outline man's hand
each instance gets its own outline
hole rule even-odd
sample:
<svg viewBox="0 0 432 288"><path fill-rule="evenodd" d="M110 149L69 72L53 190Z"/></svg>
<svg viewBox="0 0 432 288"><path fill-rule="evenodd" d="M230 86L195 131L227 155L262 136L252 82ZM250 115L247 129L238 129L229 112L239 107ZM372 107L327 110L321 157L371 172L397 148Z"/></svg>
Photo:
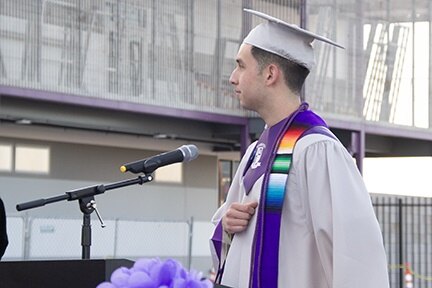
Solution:
<svg viewBox="0 0 432 288"><path fill-rule="evenodd" d="M225 214L222 219L222 225L225 231L232 234L244 231L247 227L250 219L255 212L255 208L258 206L258 202L241 203L234 202L230 206Z"/></svg>

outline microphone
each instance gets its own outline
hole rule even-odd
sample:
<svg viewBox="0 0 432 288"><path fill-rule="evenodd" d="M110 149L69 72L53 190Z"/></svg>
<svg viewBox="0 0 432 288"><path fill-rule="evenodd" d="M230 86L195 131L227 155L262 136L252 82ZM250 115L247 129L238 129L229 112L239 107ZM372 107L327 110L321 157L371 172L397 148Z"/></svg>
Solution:
<svg viewBox="0 0 432 288"><path fill-rule="evenodd" d="M190 144L191 145L184 145L172 151L159 154L148 158L125 164L120 167L120 171L124 173L128 171L134 173L142 173L149 174L153 172L158 168L164 166L179 162L188 162L193 160L197 158L199 154L198 148L194 145Z"/></svg>

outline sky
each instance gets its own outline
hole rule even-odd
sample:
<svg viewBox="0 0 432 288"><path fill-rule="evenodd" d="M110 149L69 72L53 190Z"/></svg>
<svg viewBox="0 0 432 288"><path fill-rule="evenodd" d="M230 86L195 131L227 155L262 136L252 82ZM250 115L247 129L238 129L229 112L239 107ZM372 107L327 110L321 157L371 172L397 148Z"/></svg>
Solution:
<svg viewBox="0 0 432 288"><path fill-rule="evenodd" d="M396 158L365 158L363 165L363 177L368 190L371 193L402 195L428 197L432 197L432 157L400 157Z"/></svg>

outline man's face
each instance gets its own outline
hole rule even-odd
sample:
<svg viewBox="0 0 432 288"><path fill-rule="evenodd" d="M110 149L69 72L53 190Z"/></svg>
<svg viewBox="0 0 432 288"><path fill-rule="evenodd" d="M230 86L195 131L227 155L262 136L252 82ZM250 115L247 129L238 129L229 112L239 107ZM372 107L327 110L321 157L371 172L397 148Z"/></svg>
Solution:
<svg viewBox="0 0 432 288"><path fill-rule="evenodd" d="M241 106L249 110L258 111L262 101L262 95L264 79L259 70L257 62L251 53L252 46L248 44L242 44L238 52L236 60L237 64L230 77L230 83L234 85L234 90L236 95L239 99Z"/></svg>

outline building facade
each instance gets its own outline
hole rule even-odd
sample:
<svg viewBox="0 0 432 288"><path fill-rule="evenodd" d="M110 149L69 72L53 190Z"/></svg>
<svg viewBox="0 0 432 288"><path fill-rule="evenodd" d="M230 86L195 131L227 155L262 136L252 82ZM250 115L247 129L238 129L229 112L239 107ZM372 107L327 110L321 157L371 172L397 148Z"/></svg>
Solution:
<svg viewBox="0 0 432 288"><path fill-rule="evenodd" d="M319 0L145 0L2 0L0 4L0 178L2 185L0 195L5 202L8 215L21 217L23 212L16 211L15 204L42 198L46 198L98 183L109 183L137 176L119 173L118 167L125 163L147 157L191 143L199 146L200 158L155 176L154 182L104 193L96 198L103 217L110 219L186 221L192 217L200 221L208 221L223 197L241 154L263 129L263 124L254 113L243 110L234 96L228 79L234 66L237 50L245 34L261 20L242 13L244 7L259 10L303 27L334 40L344 46L344 50L315 43L317 63L306 84L304 98L312 108L324 116L333 130L356 159L360 170L365 156L430 156L432 152L432 109L430 80L431 70L431 30L432 7L430 1L370 0L357 1ZM26 211L26 216L76 218L81 216L77 203L61 202Z"/></svg>

